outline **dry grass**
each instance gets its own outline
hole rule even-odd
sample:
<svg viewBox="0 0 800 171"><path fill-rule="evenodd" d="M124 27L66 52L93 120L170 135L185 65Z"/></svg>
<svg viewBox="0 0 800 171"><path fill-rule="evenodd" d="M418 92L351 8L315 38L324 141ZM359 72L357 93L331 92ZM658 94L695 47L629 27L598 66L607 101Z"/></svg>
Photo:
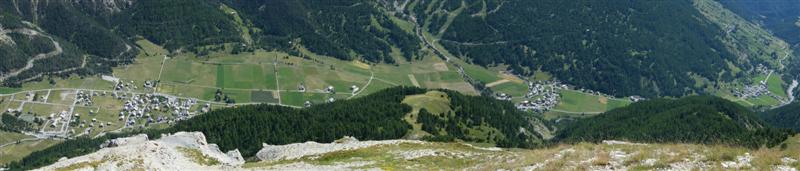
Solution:
<svg viewBox="0 0 800 171"><path fill-rule="evenodd" d="M596 154L592 161L592 165L601 166L609 165L610 163L611 157L608 151L595 151L595 155Z"/></svg>
<svg viewBox="0 0 800 171"><path fill-rule="evenodd" d="M65 167L55 169L57 170L55 171L69 171L83 169L89 168L94 169L98 167L101 162L102 161L94 161L90 162L83 162L70 165Z"/></svg>
<svg viewBox="0 0 800 171"><path fill-rule="evenodd" d="M178 150L181 152L187 157L191 159L196 163L209 166L213 165L217 165L221 163L217 160L218 159L212 158L202 153L200 150L191 148L179 147L178 146Z"/></svg>

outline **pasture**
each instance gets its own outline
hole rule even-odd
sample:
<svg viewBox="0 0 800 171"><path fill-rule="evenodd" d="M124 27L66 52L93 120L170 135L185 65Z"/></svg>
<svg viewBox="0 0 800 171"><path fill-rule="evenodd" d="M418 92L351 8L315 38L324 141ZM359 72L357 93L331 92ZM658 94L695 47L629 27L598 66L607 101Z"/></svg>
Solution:
<svg viewBox="0 0 800 171"><path fill-rule="evenodd" d="M554 108L557 110L571 112L584 112L593 113L604 112L616 108L625 106L631 103L630 101L618 99L609 98L585 93L573 90L563 90L560 92L561 96L561 102Z"/></svg>

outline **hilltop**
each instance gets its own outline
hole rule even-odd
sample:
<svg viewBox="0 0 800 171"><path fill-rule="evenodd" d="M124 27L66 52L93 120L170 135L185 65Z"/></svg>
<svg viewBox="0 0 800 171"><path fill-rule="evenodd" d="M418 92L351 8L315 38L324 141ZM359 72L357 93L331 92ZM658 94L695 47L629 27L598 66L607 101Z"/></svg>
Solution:
<svg viewBox="0 0 800 171"><path fill-rule="evenodd" d="M796 131L800 131L800 103L793 103L781 107L763 112L759 116L762 118L768 123L769 123L776 127L783 128L792 129Z"/></svg>
<svg viewBox="0 0 800 171"><path fill-rule="evenodd" d="M579 120L560 130L557 139L568 142L599 142L605 140L622 140L638 142L659 143L689 143L739 145L754 148L763 146L772 147L782 143L792 132L774 128L761 120L750 110L727 100L711 96L692 96L674 100L666 99L658 99L635 103L629 106L613 110L597 116Z"/></svg>

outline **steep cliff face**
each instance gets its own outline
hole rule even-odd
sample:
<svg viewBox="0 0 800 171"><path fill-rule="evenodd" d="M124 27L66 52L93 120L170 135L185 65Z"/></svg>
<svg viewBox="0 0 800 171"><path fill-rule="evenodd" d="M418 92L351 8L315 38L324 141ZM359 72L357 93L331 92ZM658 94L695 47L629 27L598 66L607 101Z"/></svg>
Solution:
<svg viewBox="0 0 800 171"><path fill-rule="evenodd" d="M117 13L129 8L134 4L135 0L72 0L73 4L77 6L81 6L84 11L91 11L98 14L105 14L107 15Z"/></svg>

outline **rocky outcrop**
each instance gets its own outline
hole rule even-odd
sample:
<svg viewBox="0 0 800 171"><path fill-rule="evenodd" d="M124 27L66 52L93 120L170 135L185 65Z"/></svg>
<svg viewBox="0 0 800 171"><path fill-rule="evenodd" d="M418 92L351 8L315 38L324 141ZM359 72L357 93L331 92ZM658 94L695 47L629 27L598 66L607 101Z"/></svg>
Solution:
<svg viewBox="0 0 800 171"><path fill-rule="evenodd" d="M238 168L245 163L240 153L236 150L225 153L219 150L218 146L214 144L208 144L203 134L199 132L180 132L170 135L163 135L161 139L155 140L148 140L147 135L139 135L131 137L111 140L104 144L104 148L94 153L87 155L69 159L62 160L52 165L38 169L40 170L55 170L67 168L82 170L128 170L133 169L156 170L229 170ZM208 161L213 161L211 165Z"/></svg>
<svg viewBox="0 0 800 171"><path fill-rule="evenodd" d="M338 151L353 150L375 146L382 145L394 145L403 143L424 144L425 142L413 140L395 140L373 141L360 141L352 137L345 137L332 143L324 143L310 142L281 145L273 145L263 144L263 148L256 155L259 160L266 161L288 160L302 158L302 157L319 155Z"/></svg>
<svg viewBox="0 0 800 171"><path fill-rule="evenodd" d="M119 12L130 7L134 4L134 0L71 0L77 6L81 6L85 8L85 10L90 10L88 11L106 14L111 14Z"/></svg>

